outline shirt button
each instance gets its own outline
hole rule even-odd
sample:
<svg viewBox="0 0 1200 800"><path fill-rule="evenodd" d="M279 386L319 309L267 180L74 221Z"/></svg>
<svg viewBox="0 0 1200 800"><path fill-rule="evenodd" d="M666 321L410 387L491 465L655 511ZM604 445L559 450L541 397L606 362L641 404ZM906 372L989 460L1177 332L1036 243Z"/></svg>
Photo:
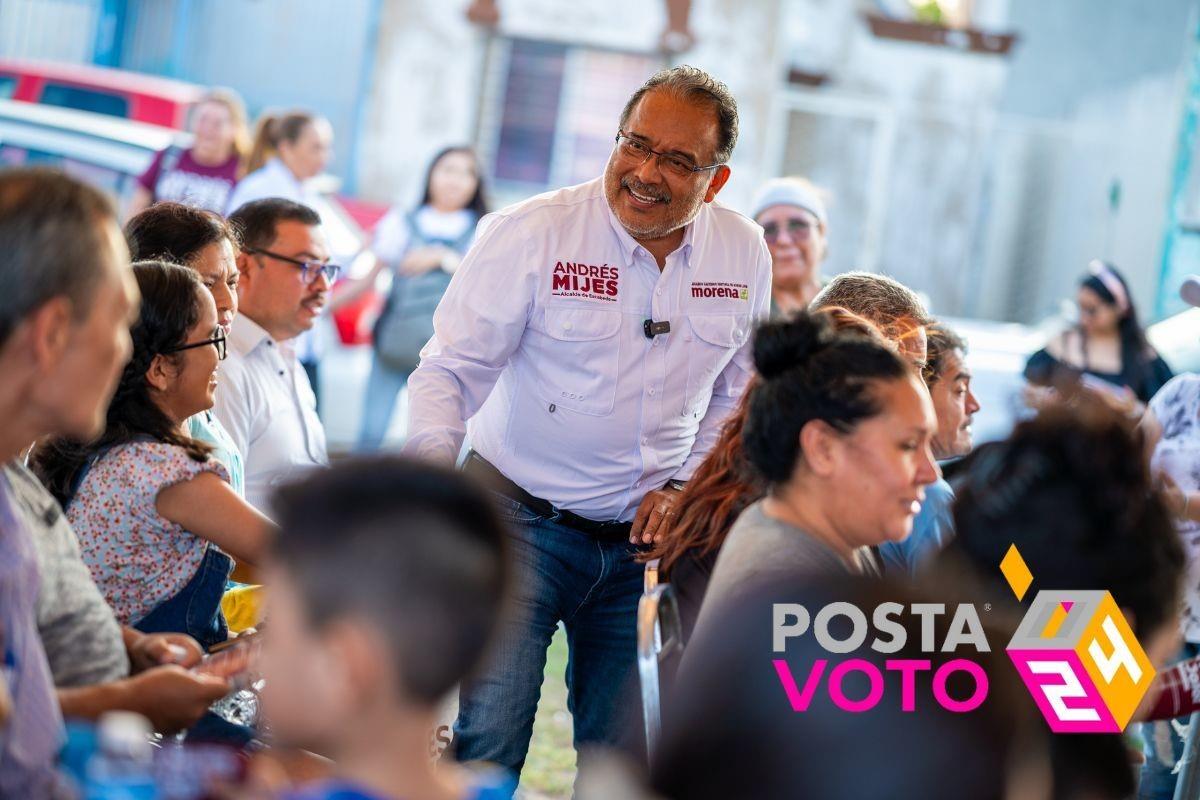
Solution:
<svg viewBox="0 0 1200 800"><path fill-rule="evenodd" d="M564 322L562 326L564 331L565 330L571 330L572 328L572 323L568 322Z"/></svg>
<svg viewBox="0 0 1200 800"><path fill-rule="evenodd" d="M662 288L658 287L655 292L657 296L658 295L661 296L662 292Z"/></svg>
<svg viewBox="0 0 1200 800"><path fill-rule="evenodd" d="M646 439L645 436L642 440L642 444L644 445L648 445L649 441L647 437Z"/></svg>
<svg viewBox="0 0 1200 800"><path fill-rule="evenodd" d="M648 391L650 396L654 396L655 393L655 389L654 388L650 388Z"/></svg>

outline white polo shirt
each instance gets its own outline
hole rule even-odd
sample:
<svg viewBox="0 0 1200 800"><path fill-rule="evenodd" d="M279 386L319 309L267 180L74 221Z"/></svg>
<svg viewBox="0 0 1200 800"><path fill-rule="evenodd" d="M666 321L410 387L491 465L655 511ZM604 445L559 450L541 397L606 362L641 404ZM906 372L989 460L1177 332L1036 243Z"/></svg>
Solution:
<svg viewBox="0 0 1200 800"><path fill-rule="evenodd" d="M547 193L483 218L474 245L456 273L434 317L435 330L410 381L409 437L406 452L452 463L461 446L469 419L471 446L525 491L593 520L631 520L645 494L672 479L687 480L714 444L724 419L734 409L753 371L750 344L753 324L767 315L770 293L770 258L759 227L741 214L714 203L704 205L660 273L654 258L623 229L604 198L602 178L581 185ZM670 332L650 339L642 331L644 320L670 321Z"/></svg>
<svg viewBox="0 0 1200 800"><path fill-rule="evenodd" d="M276 486L301 477L307 470L328 464L324 429L316 413L315 398L306 374L298 361L291 342L278 342L246 315L240 313L234 320L230 334L228 357L219 367L214 412L244 456L246 500L264 513L270 515L270 501Z"/></svg>

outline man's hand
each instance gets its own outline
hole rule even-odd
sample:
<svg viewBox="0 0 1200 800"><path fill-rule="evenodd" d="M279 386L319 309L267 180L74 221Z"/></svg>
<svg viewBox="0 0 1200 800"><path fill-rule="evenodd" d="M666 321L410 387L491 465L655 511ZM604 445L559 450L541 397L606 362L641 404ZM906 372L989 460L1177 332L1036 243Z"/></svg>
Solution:
<svg viewBox="0 0 1200 800"><path fill-rule="evenodd" d="M186 668L194 666L201 661L203 654L202 648L192 637L181 633L157 633L153 634L140 634L133 638L127 634L127 648L131 664L131 672L135 674L161 665L176 664Z"/></svg>
<svg viewBox="0 0 1200 800"><path fill-rule="evenodd" d="M658 541L670 528L674 524L677 513L676 505L682 492L677 489L666 487L648 493L639 506L632 524L630 542L634 544L648 544Z"/></svg>
<svg viewBox="0 0 1200 800"><path fill-rule="evenodd" d="M228 682L218 677L189 671L177 665L168 665L153 668L124 681L126 700L119 707L143 714L149 719L156 731L169 734L188 728L199 720L213 703L227 695L233 689Z"/></svg>

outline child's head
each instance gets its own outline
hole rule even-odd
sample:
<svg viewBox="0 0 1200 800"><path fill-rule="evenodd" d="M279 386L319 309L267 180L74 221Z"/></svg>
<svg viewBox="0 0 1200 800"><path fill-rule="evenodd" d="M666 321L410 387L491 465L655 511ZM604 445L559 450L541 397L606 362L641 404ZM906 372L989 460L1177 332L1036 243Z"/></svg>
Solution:
<svg viewBox="0 0 1200 800"><path fill-rule="evenodd" d="M269 634L265 637L263 669L267 679L266 708L274 731L282 742L334 754L345 734L374 714L400 712L427 715L477 665L501 613L507 574L504 531L486 495L456 473L393 456L346 461L281 490L278 497L280 532L267 578L270 589Z"/></svg>

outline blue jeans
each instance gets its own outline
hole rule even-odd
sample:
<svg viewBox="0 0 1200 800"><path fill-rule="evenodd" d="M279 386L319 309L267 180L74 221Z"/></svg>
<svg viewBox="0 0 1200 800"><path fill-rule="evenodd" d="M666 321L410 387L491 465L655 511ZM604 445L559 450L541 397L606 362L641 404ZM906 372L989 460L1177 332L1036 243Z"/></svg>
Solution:
<svg viewBox="0 0 1200 800"><path fill-rule="evenodd" d="M206 649L228 638L228 629L221 608L221 601L232 566L232 558L210 544L200 565L188 583L178 593L162 602L132 626L143 633L177 632L191 635Z"/></svg>
<svg viewBox="0 0 1200 800"><path fill-rule="evenodd" d="M1186 725L1190 718L1184 717L1174 721L1163 721L1138 724L1143 740L1143 749L1146 759L1140 773L1138 800L1170 800L1174 799L1178 775L1173 771L1183 754L1184 740L1175 729L1174 722ZM1200 654L1200 645L1186 642L1179 660L1185 660Z"/></svg>
<svg viewBox="0 0 1200 800"><path fill-rule="evenodd" d="M519 774L526 758L545 667L547 650L559 621L564 622L569 650L566 678L576 751L590 744L613 745L624 739L628 726L640 718L640 703L635 689L636 639L636 612L643 585L643 566L633 559L638 549L627 542L603 542L533 512L513 500L497 495L498 508L510 527L510 552L514 583L512 602L484 668L472 682L463 685L452 747L458 761L488 761Z"/></svg>
<svg viewBox="0 0 1200 800"><path fill-rule="evenodd" d="M365 396L363 414L357 448L361 451L375 451L382 443L388 430L400 391L406 386L410 373L395 370L383 363L377 356L373 356Z"/></svg>

